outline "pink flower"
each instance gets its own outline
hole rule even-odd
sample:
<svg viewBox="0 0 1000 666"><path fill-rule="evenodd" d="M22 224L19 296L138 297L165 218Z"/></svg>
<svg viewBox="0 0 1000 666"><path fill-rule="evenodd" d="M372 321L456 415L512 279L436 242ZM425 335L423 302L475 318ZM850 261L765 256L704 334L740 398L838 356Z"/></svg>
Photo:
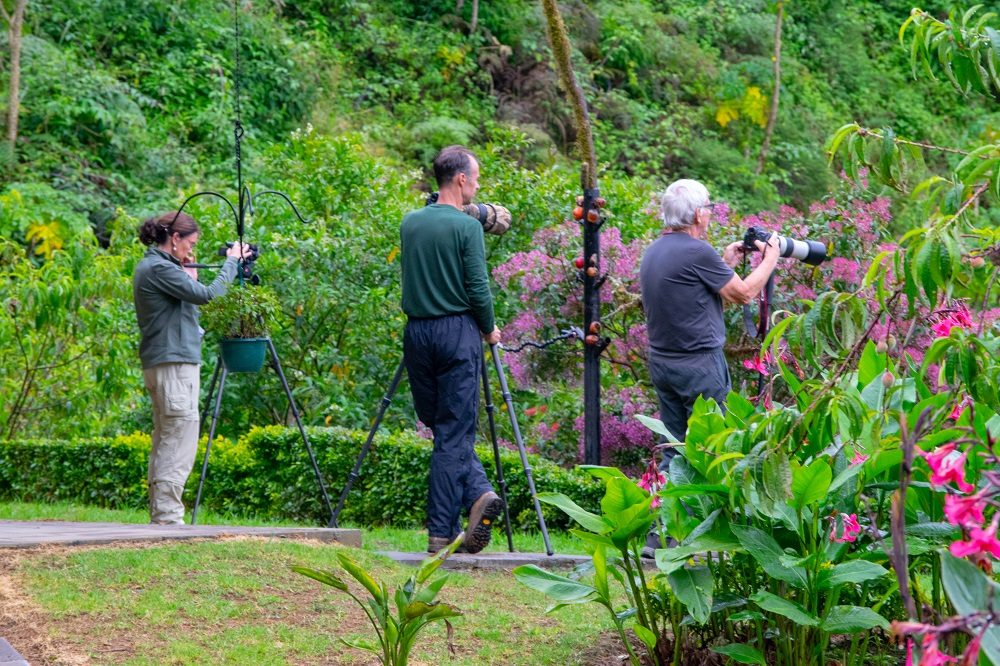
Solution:
<svg viewBox="0 0 1000 666"><path fill-rule="evenodd" d="M979 554L989 554L1000 560L1000 542L996 537L998 520L1000 520L1000 514L997 514L986 530L974 526L970 531L969 536L970 540L966 542L960 541L953 542L949 549L952 555L959 558Z"/></svg>
<svg viewBox="0 0 1000 666"><path fill-rule="evenodd" d="M922 653L920 657L920 666L942 666L948 663L955 663L957 659L941 652L938 647L938 638L936 634L932 633L926 633L922 639Z"/></svg>
<svg viewBox="0 0 1000 666"><path fill-rule="evenodd" d="M940 447L929 453L917 452L925 458L931 470L930 481L931 485L945 486L949 481L954 481L959 489L965 492L971 492L975 487L965 481L965 472L964 468L967 457L967 451L957 455L956 446L953 442Z"/></svg>
<svg viewBox="0 0 1000 666"><path fill-rule="evenodd" d="M646 470L638 482L639 486L654 495L651 508L658 508L663 500L655 493L666 483L666 477L659 469L654 460L650 460Z"/></svg>
<svg viewBox="0 0 1000 666"><path fill-rule="evenodd" d="M979 633L969 642L963 654L960 666L976 666L979 662L979 655L983 633Z"/></svg>
<svg viewBox="0 0 1000 666"><path fill-rule="evenodd" d="M869 459L869 456L860 452L856 452L854 456L850 461L850 465L855 465L862 464Z"/></svg>
<svg viewBox="0 0 1000 666"><path fill-rule="evenodd" d="M973 326L970 312L963 303L946 316L942 318L930 328L937 338L948 337L953 328L965 329Z"/></svg>
<svg viewBox="0 0 1000 666"><path fill-rule="evenodd" d="M839 537L836 535L837 531L837 523L836 518L833 519L831 532L829 537L831 542L837 542L841 543L850 542L855 542L861 531L861 527L858 521L856 514L841 514L843 526L843 534Z"/></svg>
<svg viewBox="0 0 1000 666"><path fill-rule="evenodd" d="M977 494L965 497L956 495L947 495L945 499L944 512L948 522L954 525L965 527L980 526L984 520L984 511L986 503L982 496L983 491Z"/></svg>
<svg viewBox="0 0 1000 666"><path fill-rule="evenodd" d="M949 419L957 421L959 419L966 408L972 405L972 400L970 396L966 395L960 401L956 403L948 417Z"/></svg>
<svg viewBox="0 0 1000 666"><path fill-rule="evenodd" d="M764 376L769 376L769 366L772 362L772 358L769 350L761 357L757 356L750 359L745 359L743 362L744 367L749 370L755 371Z"/></svg>

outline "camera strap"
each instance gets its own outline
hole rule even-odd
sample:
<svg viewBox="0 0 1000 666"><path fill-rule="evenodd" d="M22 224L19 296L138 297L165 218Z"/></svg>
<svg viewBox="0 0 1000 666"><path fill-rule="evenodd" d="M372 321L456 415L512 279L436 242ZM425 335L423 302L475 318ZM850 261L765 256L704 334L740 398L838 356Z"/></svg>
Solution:
<svg viewBox="0 0 1000 666"><path fill-rule="evenodd" d="M774 277L772 273L757 298L758 308L758 316L756 322L751 304L743 304L744 326L746 333L749 337L762 340L766 337L769 327L770 305L772 300L774 288Z"/></svg>

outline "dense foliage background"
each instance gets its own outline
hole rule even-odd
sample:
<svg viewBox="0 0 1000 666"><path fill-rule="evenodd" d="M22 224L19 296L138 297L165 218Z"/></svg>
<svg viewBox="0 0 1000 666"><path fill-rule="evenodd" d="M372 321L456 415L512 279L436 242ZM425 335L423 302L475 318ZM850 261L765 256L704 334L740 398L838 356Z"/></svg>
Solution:
<svg viewBox="0 0 1000 666"><path fill-rule="evenodd" d="M490 264L496 267L499 321L509 324L507 340L548 335L580 320L574 310L576 237L565 224L579 181L571 156L575 129L551 66L538 2L481 0L474 31L469 2L457 14L454 0L240 3L240 47L237 53L231 4L202 0L29 0L23 42L19 139L0 177L0 404L0 438L108 435L147 429L151 419L140 376L130 289L131 270L142 253L134 228L144 216L176 207L188 195L206 187L233 194L232 124L236 57L241 64L240 106L247 133L242 157L252 188L285 190L310 222L302 224L276 198L258 208L247 237L263 246L258 272L278 293L283 310L274 339L308 423L365 428L399 359L402 318L398 310L397 223L430 189L426 163L439 147L454 142L470 143L483 158L483 200L501 201L514 212L515 226L505 237L486 239ZM785 5L779 114L764 169L756 173L772 86L774 4L764 0L572 1L561 4L574 44L573 58L594 115L602 191L611 203L606 246L615 263L608 313L616 342L606 375L608 452L651 439L643 430L628 430L631 413L651 411L633 281L636 258L658 227L647 211L651 195L679 176L703 179L716 199L730 202L730 224L715 231L718 246L741 234L737 219L762 219L801 233L838 235L842 255L858 261L921 219L922 209L876 184L859 189L844 184L827 164L822 144L836 128L851 121L936 144L963 146L995 140L1000 114L976 98L962 100L940 81L912 82L907 52L896 39L910 1L796 0ZM531 445L565 463L577 454L578 349L566 345L543 356L508 357L517 377ZM278 380L267 373L232 380L225 396L223 432L236 436L252 424L289 421ZM822 272L791 276L786 306L794 311L835 279L843 289L860 284L857 267L830 265ZM203 225L202 258L236 234L222 208L209 201L194 208ZM547 232L544 310L524 307L535 262L523 254L541 248ZM388 415L394 425L414 424L405 389ZM730 350L737 362L757 351L741 340L735 316ZM876 205L875 226L856 236L857 211ZM923 8L944 15L948 3L930 2ZM205 344L206 367L214 363L215 344ZM528 322L527 309L550 321ZM546 362L563 372L544 374Z"/></svg>

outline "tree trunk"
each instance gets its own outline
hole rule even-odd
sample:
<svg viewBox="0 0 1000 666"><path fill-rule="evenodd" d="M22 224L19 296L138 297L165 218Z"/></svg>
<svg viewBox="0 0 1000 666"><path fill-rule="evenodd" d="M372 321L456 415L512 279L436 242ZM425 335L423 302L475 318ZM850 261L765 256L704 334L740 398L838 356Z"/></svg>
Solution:
<svg viewBox="0 0 1000 666"><path fill-rule="evenodd" d="M459 16L464 5L465 0L456 0L455 14Z"/></svg>
<svg viewBox="0 0 1000 666"><path fill-rule="evenodd" d="M774 34L774 42L773 61L774 65L773 72L774 83L768 119L756 169L755 173L759 175L764 168L778 113L781 79L781 37L784 0L777 0L777 15Z"/></svg>
<svg viewBox="0 0 1000 666"><path fill-rule="evenodd" d="M474 34L477 28L478 18L479 0L473 0L472 5L472 14L470 24L470 34Z"/></svg>
<svg viewBox="0 0 1000 666"><path fill-rule="evenodd" d="M5 4L0 0L0 12L7 23L10 54L9 98L6 119L6 136L9 147L9 154L8 159L13 163L16 158L16 143L18 135L20 68L20 64L23 22L27 0L15 0L13 12L8 12Z"/></svg>

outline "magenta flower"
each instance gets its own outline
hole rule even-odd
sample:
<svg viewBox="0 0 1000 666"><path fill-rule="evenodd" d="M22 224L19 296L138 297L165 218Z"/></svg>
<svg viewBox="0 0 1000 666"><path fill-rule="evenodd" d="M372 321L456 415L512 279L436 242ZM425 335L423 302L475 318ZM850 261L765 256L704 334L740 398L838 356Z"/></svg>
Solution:
<svg viewBox="0 0 1000 666"><path fill-rule="evenodd" d="M850 461L850 465L855 465L862 464L869 459L869 456L860 452L856 452L854 456Z"/></svg>
<svg viewBox="0 0 1000 666"><path fill-rule="evenodd" d="M920 666L943 666L949 663L957 662L956 658L941 652L938 647L938 636L934 633L926 633L922 639L922 652L920 658Z"/></svg>
<svg viewBox="0 0 1000 666"><path fill-rule="evenodd" d="M958 402L954 406L948 418L955 421L959 419L966 408L972 405L972 400L970 396L966 395Z"/></svg>
<svg viewBox="0 0 1000 666"><path fill-rule="evenodd" d="M956 446L953 442L939 447L928 453L918 451L925 459L931 470L930 481L932 485L942 486L953 480L962 492L971 492L975 487L965 481L965 465L967 457L967 451L959 454L955 451Z"/></svg>
<svg viewBox="0 0 1000 666"><path fill-rule="evenodd" d="M843 526L843 534L837 537L837 519L833 517L831 533L829 538L831 542L845 543L846 542L855 542L861 531L861 527L857 518L857 514L841 514Z"/></svg>
<svg viewBox="0 0 1000 666"><path fill-rule="evenodd" d="M973 327L971 315L964 303L930 327L936 337L948 337L953 328L965 329Z"/></svg>
<svg viewBox="0 0 1000 666"><path fill-rule="evenodd" d="M659 469L656 464L655 460L650 460L646 470L638 482L639 486L654 495L651 508L658 508L663 500L656 494L658 490L666 484L666 477Z"/></svg>
<svg viewBox="0 0 1000 666"><path fill-rule="evenodd" d="M770 351L767 351L762 357L758 356L749 359L745 359L743 362L744 367L749 370L755 371L764 376L769 376L769 366L773 361Z"/></svg>
<svg viewBox="0 0 1000 666"><path fill-rule="evenodd" d="M986 530L975 526L969 532L969 541L957 541L952 543L949 550L953 556L961 558L973 555L988 554L1000 560L1000 542L996 538L998 522L1000 514L997 514Z"/></svg>
<svg viewBox="0 0 1000 666"><path fill-rule="evenodd" d="M948 522L954 525L965 527L980 526L983 522L986 503L982 496L984 491L970 496L947 495L944 504L944 512Z"/></svg>

